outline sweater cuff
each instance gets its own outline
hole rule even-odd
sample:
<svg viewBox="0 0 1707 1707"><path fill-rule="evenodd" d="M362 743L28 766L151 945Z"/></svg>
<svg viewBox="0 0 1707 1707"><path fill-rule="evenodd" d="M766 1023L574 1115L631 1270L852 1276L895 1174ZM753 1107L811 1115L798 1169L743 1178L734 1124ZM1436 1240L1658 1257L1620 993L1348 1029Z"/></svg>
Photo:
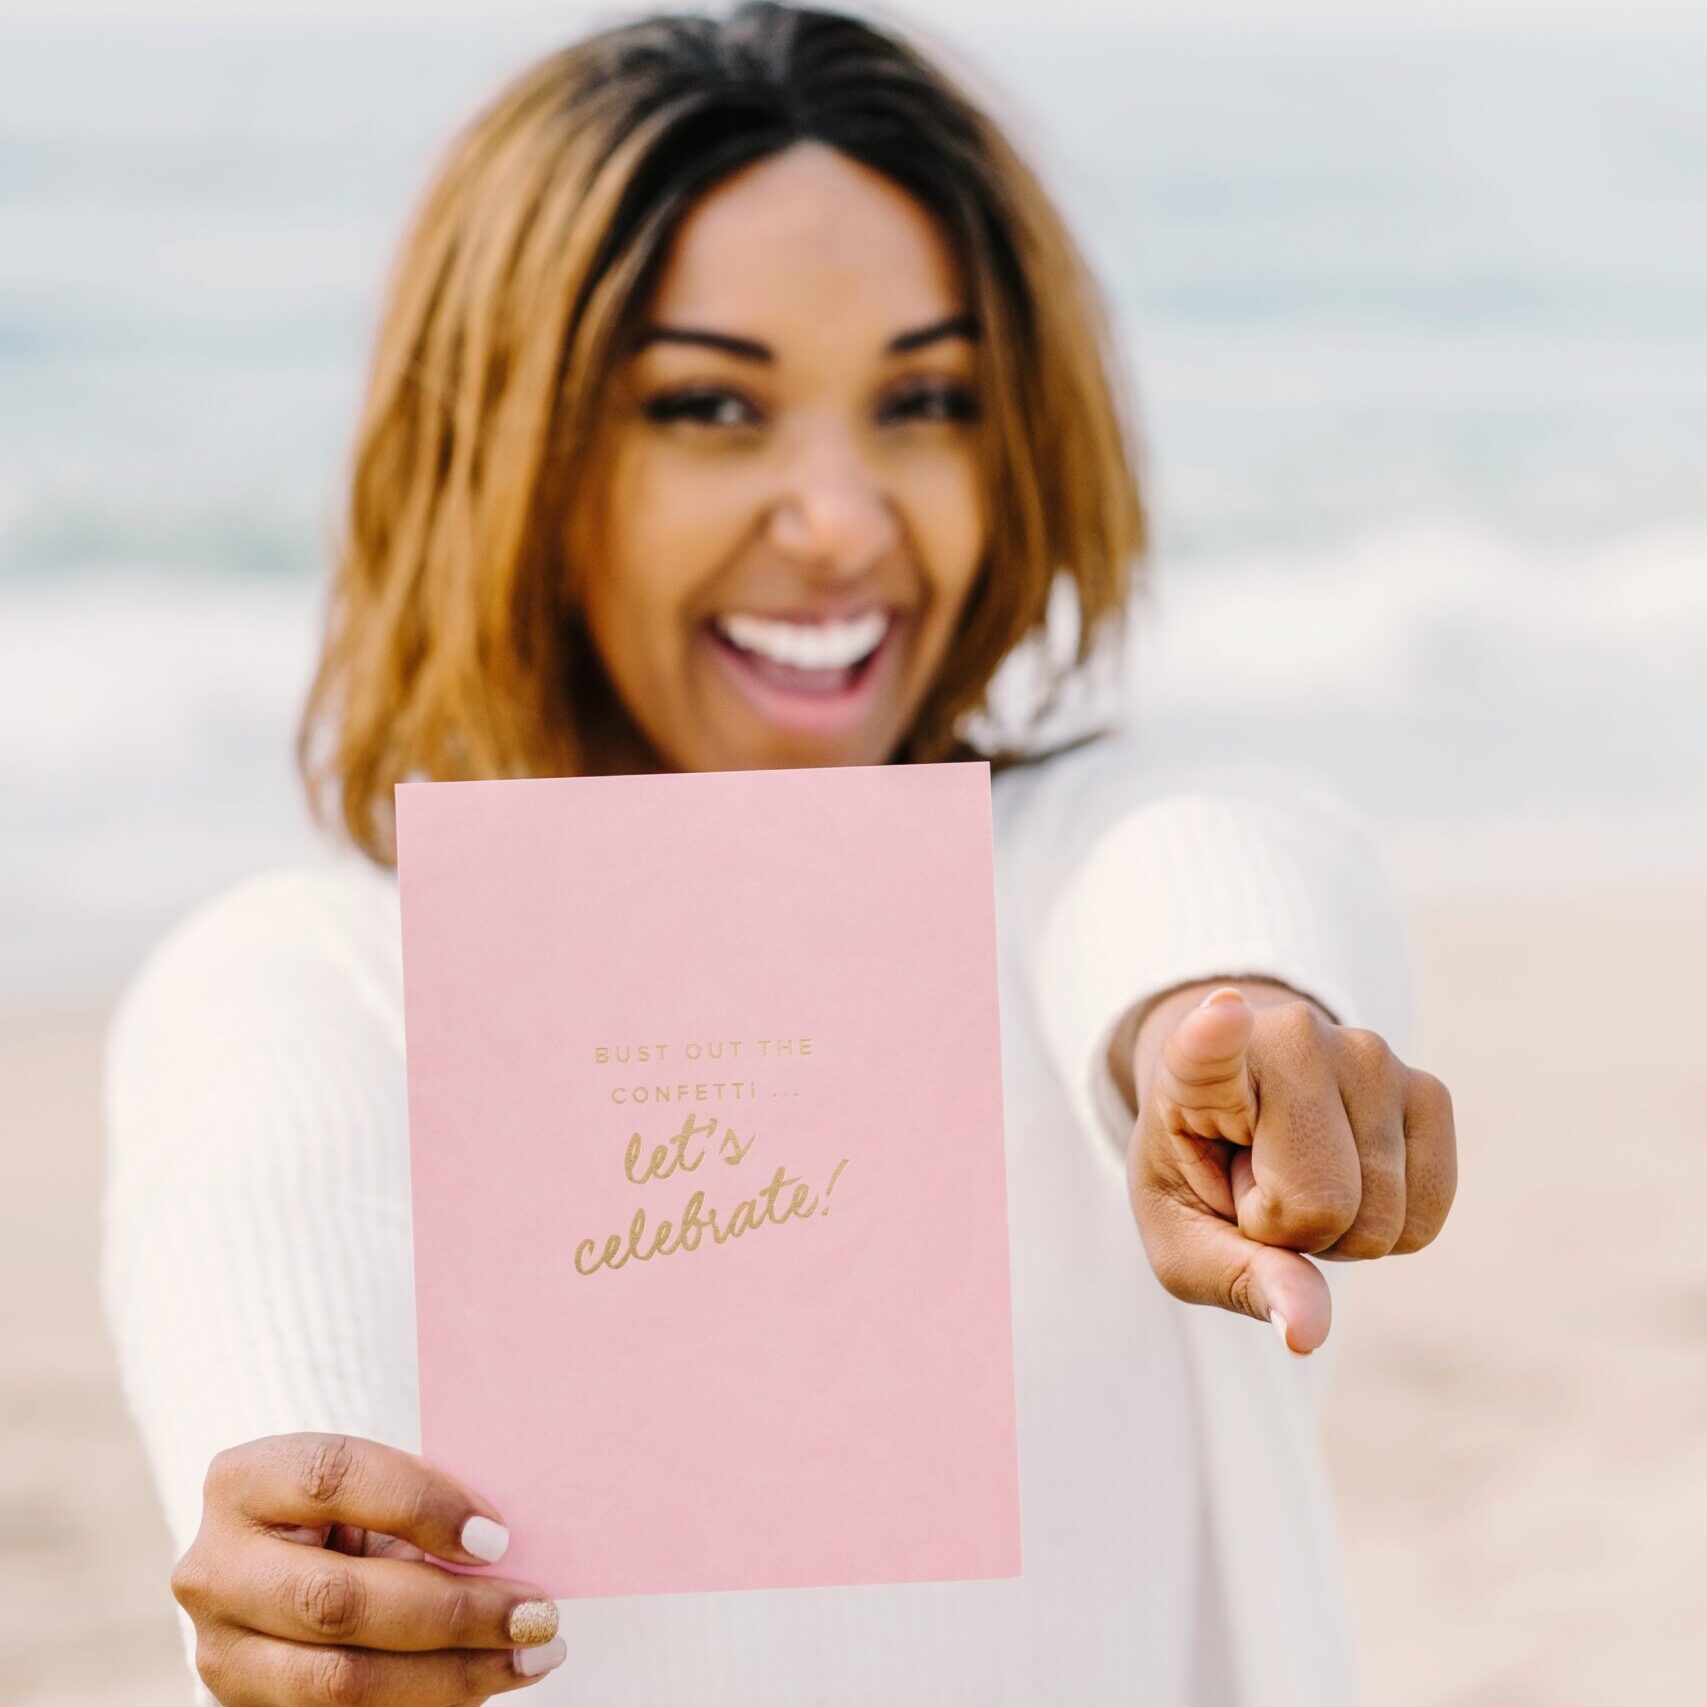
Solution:
<svg viewBox="0 0 1707 1707"><path fill-rule="evenodd" d="M1308 794L1171 794L1137 804L1113 820L1069 870L1043 915L1038 958L1040 1012L1047 1043L1084 1130L1102 1135L1101 1151L1124 1172L1132 1118L1107 1066L1108 1045L1126 1010L1191 982L1259 977L1280 981L1320 1004L1336 1022L1378 1030L1402 1051L1410 1023L1410 956L1401 917L1375 852L1354 817Z"/></svg>

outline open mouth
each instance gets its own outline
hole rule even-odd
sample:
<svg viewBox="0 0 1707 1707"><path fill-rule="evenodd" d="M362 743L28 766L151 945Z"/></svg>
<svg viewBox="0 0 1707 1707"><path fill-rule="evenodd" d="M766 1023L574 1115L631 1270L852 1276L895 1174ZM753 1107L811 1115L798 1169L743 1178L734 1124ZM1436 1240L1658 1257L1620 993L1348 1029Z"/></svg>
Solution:
<svg viewBox="0 0 1707 1707"><path fill-rule="evenodd" d="M900 618L893 608L881 608L847 624L781 625L735 615L710 619L704 629L729 678L750 705L770 722L797 729L828 733L852 725L866 713L875 695L875 687L894 648Z"/></svg>

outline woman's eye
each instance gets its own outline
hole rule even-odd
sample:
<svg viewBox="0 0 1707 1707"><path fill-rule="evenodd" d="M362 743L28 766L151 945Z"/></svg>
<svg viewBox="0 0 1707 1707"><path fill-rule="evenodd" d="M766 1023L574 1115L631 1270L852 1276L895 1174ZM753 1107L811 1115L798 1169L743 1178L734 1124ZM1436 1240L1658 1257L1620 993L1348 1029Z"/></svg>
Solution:
<svg viewBox="0 0 1707 1707"><path fill-rule="evenodd" d="M960 384L944 383L912 387L892 398L885 404L881 413L885 420L970 422L977 419L979 410L976 396L971 388Z"/></svg>
<svg viewBox="0 0 1707 1707"><path fill-rule="evenodd" d="M665 424L683 422L713 427L744 426L754 424L759 417L755 408L737 393L722 388L691 388L663 394L650 399L643 410L649 420Z"/></svg>

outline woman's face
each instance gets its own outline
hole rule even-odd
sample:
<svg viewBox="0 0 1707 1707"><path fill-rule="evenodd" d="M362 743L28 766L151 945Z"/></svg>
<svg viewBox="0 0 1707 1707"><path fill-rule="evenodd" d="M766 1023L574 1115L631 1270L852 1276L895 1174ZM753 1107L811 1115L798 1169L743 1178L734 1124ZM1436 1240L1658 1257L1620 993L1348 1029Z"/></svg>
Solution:
<svg viewBox="0 0 1707 1707"><path fill-rule="evenodd" d="M634 350L619 369L605 426L610 457L586 564L586 624L626 712L666 769L705 770L885 763L904 736L939 668L986 547L987 519L977 446L978 349L953 252L929 214L890 181L824 145L805 143L744 169L704 196L676 233Z"/></svg>

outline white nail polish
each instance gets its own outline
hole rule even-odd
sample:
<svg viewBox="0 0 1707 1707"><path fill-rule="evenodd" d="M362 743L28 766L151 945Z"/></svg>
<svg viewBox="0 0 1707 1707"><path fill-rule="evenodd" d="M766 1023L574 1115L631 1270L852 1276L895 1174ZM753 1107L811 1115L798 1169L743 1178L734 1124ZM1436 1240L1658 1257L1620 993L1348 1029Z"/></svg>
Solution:
<svg viewBox="0 0 1707 1707"><path fill-rule="evenodd" d="M1279 1311L1271 1310L1268 1318L1275 1330L1283 1346L1290 1350L1287 1334L1288 1330L1286 1318Z"/></svg>
<svg viewBox="0 0 1707 1707"><path fill-rule="evenodd" d="M539 1676L556 1668L566 1658L567 1648L563 1638L559 1636L542 1645L511 1650L515 1671L522 1676Z"/></svg>
<svg viewBox="0 0 1707 1707"><path fill-rule="evenodd" d="M462 1529L460 1539L463 1548L480 1560L491 1563L500 1559L507 1548L509 1537L505 1527L482 1515L475 1515L468 1519Z"/></svg>

